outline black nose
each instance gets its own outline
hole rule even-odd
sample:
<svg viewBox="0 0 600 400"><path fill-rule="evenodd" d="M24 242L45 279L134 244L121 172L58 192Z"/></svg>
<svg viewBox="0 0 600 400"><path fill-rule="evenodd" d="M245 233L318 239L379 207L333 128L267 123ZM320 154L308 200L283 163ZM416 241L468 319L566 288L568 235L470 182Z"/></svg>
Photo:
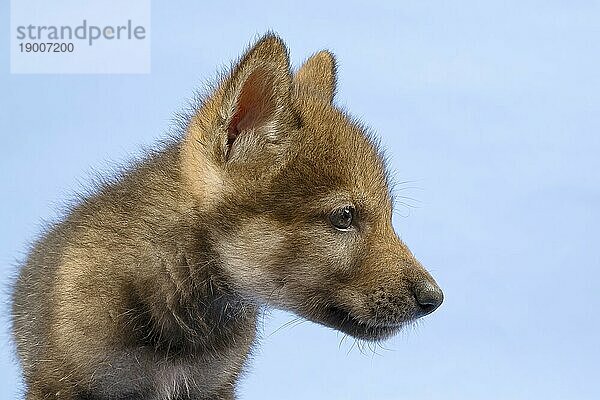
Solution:
<svg viewBox="0 0 600 400"><path fill-rule="evenodd" d="M429 282L425 282L414 287L414 295L418 305L419 309L419 316L423 316L431 313L435 310L442 304L444 296L442 290L434 283Z"/></svg>

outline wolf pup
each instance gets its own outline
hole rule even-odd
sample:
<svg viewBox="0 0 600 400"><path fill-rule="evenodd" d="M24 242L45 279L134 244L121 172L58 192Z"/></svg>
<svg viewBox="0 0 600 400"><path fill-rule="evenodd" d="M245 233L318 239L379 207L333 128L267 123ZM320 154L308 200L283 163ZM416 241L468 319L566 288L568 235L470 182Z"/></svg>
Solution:
<svg viewBox="0 0 600 400"><path fill-rule="evenodd" d="M180 136L89 195L34 245L16 282L12 310L14 336L24 375L27 400L58 399L234 399L236 383L255 341L258 314L263 305L282 309L363 340L380 341L396 333L406 324L433 311L442 303L442 291L393 230L389 179L381 153L363 127L333 105L336 69L333 55L326 51L317 52L293 75L284 42L270 33L257 41L189 117Z"/></svg>

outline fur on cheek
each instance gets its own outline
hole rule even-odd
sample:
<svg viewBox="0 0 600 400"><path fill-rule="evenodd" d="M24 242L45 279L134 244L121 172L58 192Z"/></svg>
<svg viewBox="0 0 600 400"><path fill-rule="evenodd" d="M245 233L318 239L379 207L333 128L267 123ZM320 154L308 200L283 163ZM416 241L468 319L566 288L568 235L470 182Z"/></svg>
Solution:
<svg viewBox="0 0 600 400"><path fill-rule="evenodd" d="M285 236L276 229L273 222L265 218L257 218L243 224L236 232L217 240L216 250L222 261L225 272L237 291L253 303L260 305L272 301L274 294L280 286L276 275L271 272L277 262L279 255L283 250L285 243Z"/></svg>

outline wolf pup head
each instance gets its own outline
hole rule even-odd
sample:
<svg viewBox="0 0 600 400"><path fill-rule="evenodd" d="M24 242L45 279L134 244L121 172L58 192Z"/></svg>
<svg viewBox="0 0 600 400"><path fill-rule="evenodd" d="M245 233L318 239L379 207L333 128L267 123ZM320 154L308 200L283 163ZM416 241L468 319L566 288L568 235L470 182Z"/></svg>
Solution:
<svg viewBox="0 0 600 400"><path fill-rule="evenodd" d="M307 319L336 329L360 339L379 340L394 334L404 325L435 310L442 303L443 293L432 278L393 230L390 184L382 156L364 128L332 104L335 90L336 68L333 55L326 51L317 52L294 74L291 70L287 50L282 40L268 34L253 45L190 119L181 153L181 169L199 209L212 217L211 240L223 275L230 286L246 300L294 312Z"/></svg>

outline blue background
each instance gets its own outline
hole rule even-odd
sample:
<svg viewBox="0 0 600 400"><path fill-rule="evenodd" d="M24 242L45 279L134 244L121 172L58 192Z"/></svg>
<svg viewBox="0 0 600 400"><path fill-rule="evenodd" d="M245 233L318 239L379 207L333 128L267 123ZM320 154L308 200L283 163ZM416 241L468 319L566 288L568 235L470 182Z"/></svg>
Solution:
<svg viewBox="0 0 600 400"><path fill-rule="evenodd" d="M174 114L183 108L195 89L234 59L256 35L272 28L287 41L295 66L317 49L330 48L339 58L339 88L337 101L381 135L399 181L409 181L398 194L412 198L398 205L395 225L400 234L443 287L447 300L437 312L385 344L386 350L360 352L350 339L340 344L341 335L309 322L275 331L293 316L278 312L267 318L251 370L240 388L241 399L600 399L598 338L600 295L598 242L600 238L600 5L592 1L389 1L370 6L363 2L254 2L154 2L152 12L152 73L148 75L9 75L8 1L0 5L2 20L0 62L0 259L2 284L5 288L29 241L39 232L41 219L54 219L59 205L86 184L91 169L107 170L107 161L123 161L166 134ZM18 374L4 328L0 338L0 399L16 397Z"/></svg>

